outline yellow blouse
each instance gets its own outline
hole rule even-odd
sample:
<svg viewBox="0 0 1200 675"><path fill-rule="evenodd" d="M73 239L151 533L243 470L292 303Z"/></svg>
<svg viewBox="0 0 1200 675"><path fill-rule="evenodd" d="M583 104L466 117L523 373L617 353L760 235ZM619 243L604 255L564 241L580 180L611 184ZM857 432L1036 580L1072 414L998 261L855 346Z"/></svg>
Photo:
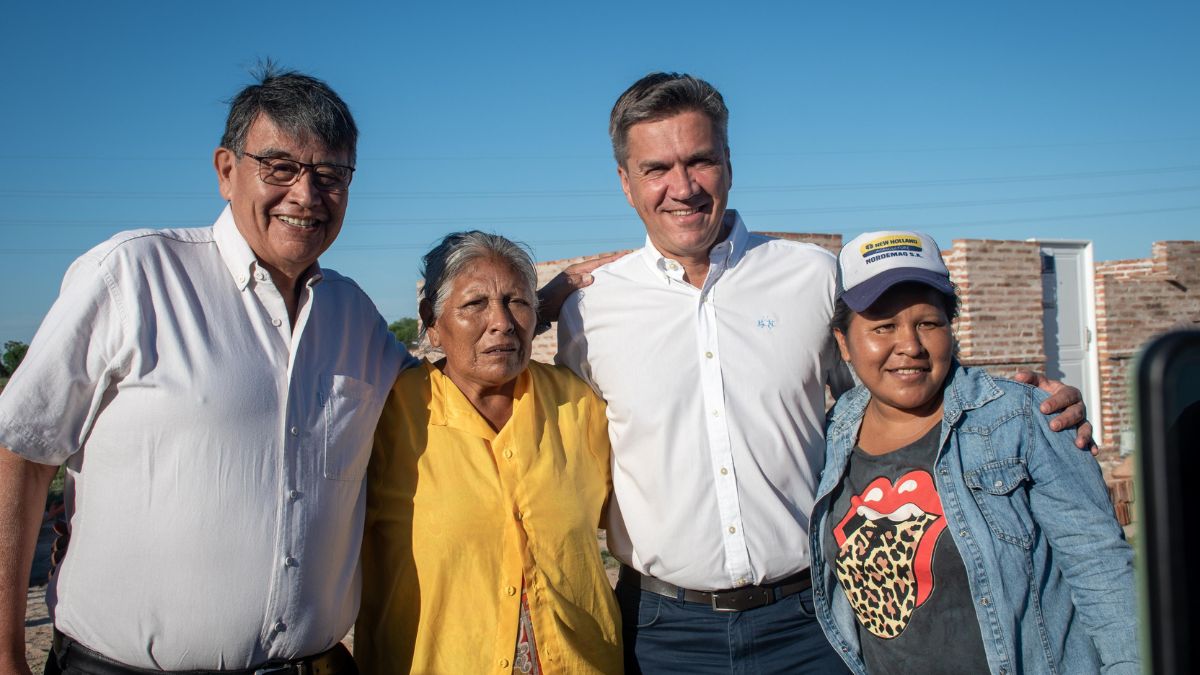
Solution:
<svg viewBox="0 0 1200 675"><path fill-rule="evenodd" d="M613 673L621 671L620 616L600 558L595 532L610 488L610 449L603 401L567 369L533 362L516 382L511 419L496 433L454 384L428 362L402 373L392 389L378 427L368 474L367 514L362 554L363 580L362 603L355 634L355 656L364 673L509 673L516 648L521 589L525 582L539 659L545 673Z"/></svg>

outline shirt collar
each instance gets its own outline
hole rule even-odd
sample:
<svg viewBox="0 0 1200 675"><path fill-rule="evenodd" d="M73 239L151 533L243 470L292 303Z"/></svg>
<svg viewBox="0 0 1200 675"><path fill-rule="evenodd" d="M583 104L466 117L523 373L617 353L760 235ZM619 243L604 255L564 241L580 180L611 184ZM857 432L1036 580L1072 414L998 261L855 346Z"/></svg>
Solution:
<svg viewBox="0 0 1200 675"><path fill-rule="evenodd" d="M429 424L433 426L445 426L483 439L489 442L494 441L498 434L451 379L432 363L426 362L421 365L426 368L432 387ZM519 418L532 403L533 395L529 370L527 368L518 375L514 389L512 414L505 428L514 427L520 423Z"/></svg>
<svg viewBox="0 0 1200 675"><path fill-rule="evenodd" d="M725 238L715 243L710 252L710 267L708 285L715 280L724 270L737 264L743 256L748 242L748 232L738 212L733 209L726 209L722 224L730 226L730 232ZM672 279L682 281L684 270L682 265L675 260L665 256L656 249L648 234L644 245L639 253L652 272L666 282Z"/></svg>
<svg viewBox="0 0 1200 675"><path fill-rule="evenodd" d="M943 405L944 417L950 423L956 422L963 412L976 409L1000 397L1003 393L988 373L981 368L963 368L957 361L953 361L950 377L950 383L945 392Z"/></svg>
<svg viewBox="0 0 1200 675"><path fill-rule="evenodd" d="M238 289L243 290L248 286L251 280L260 270L260 266L253 251L238 229L231 210L231 205L227 204L213 226L213 236L219 252ZM318 263L314 262L305 272L305 284L310 287L318 283L324 276ZM261 269L262 274L267 274L265 269ZM262 281L269 279L267 275Z"/></svg>

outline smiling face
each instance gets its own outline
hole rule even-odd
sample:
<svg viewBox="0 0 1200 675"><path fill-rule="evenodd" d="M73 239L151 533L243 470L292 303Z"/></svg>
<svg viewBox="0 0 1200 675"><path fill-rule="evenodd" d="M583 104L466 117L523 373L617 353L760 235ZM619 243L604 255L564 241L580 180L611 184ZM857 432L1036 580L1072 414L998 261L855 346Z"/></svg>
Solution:
<svg viewBox="0 0 1200 675"><path fill-rule="evenodd" d="M214 157L222 197L229 201L237 227L261 263L270 272L278 287L283 282L293 284L335 240L341 228L348 200L348 192L324 192L315 188L311 171L305 171L292 186L268 185L259 178L260 163L246 153L267 157L282 157L306 163L353 164L348 151L332 151L313 139L298 139L284 132L268 117L260 115L248 129L242 158L227 148L218 148Z"/></svg>
<svg viewBox="0 0 1200 675"><path fill-rule="evenodd" d="M722 235L722 223L732 182L732 172L728 148L708 117L700 111L686 111L667 118L635 124L628 131L628 158L618 169L623 191L645 225L650 240L662 255L682 260L706 259L709 251Z"/></svg>
<svg viewBox="0 0 1200 675"><path fill-rule="evenodd" d="M486 258L477 261L449 282L451 289L443 305L441 313L426 330L431 344L442 349L446 356L444 372L469 397L475 393L494 391L511 383L528 366L536 320L534 304L534 291L507 262L494 258Z"/></svg>
<svg viewBox="0 0 1200 675"><path fill-rule="evenodd" d="M942 295L937 290L922 284L901 284L888 291L864 312L853 315L845 332L835 330L842 357L849 362L872 396L871 404L922 416L928 415L940 405L943 384L949 372L953 350L953 338Z"/></svg>

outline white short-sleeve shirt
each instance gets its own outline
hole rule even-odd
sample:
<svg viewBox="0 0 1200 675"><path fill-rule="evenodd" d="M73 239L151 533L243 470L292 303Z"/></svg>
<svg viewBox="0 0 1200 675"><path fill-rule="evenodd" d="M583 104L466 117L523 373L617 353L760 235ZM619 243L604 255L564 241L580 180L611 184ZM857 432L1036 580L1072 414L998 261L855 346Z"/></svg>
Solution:
<svg viewBox="0 0 1200 675"><path fill-rule="evenodd" d="M735 211L727 212L732 232L711 250L709 274L700 289L683 280L683 265L661 255L648 239L643 249L596 270L594 284L569 297L559 317L559 362L569 366L606 399L613 458L613 497L608 515L608 545L617 559L638 571L693 590L717 590L779 580L808 567L808 522L824 457L825 384L832 383L838 392L849 386L848 372L838 357L830 329L835 293L835 256L816 246L748 233Z"/></svg>
<svg viewBox="0 0 1200 675"><path fill-rule="evenodd" d="M347 633L358 611L358 557L364 513L364 477L378 415L399 370L411 357L394 339L373 304L351 279L318 267L303 288L294 330L290 325L283 299L243 238L227 208L212 228L123 232L80 257L68 271L59 296L33 340L26 358L0 397L0 443L33 462L68 463L72 541L48 594L58 628L88 647L131 666L169 670L246 668L273 659L310 655L331 647Z"/></svg>

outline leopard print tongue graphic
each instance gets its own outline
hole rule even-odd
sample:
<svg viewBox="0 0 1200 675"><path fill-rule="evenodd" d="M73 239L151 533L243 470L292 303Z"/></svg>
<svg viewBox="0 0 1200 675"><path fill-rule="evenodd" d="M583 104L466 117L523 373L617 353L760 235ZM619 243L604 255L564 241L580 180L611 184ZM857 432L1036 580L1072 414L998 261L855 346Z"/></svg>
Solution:
<svg viewBox="0 0 1200 675"><path fill-rule="evenodd" d="M894 522L885 517L874 521L864 518L860 526L847 536L845 543L841 545L835 563L835 571L861 625L877 637L887 639L897 637L908 624L913 612L918 605L918 576L915 569L919 545L935 524L942 520L941 515L925 513L913 516L901 522Z"/></svg>
<svg viewBox="0 0 1200 675"><path fill-rule="evenodd" d="M851 496L849 510L832 531L839 550L833 567L842 587L861 624L873 634L884 639L896 638L907 626L914 611L928 599L933 590L932 560L937 540L946 526L940 499L934 481L928 472L917 469L898 477L894 483L886 477L875 478L860 494Z"/></svg>

